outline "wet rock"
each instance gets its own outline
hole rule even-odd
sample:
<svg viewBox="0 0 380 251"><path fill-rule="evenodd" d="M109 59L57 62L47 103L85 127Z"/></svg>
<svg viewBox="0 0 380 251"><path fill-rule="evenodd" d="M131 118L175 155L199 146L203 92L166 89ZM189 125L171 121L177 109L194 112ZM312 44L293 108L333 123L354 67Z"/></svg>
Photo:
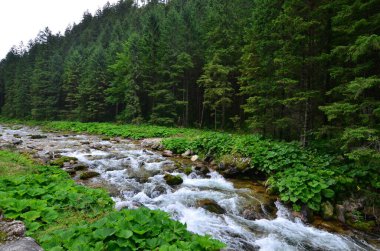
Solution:
<svg viewBox="0 0 380 251"><path fill-rule="evenodd" d="M346 212L349 212L360 211L364 209L364 199L351 199L343 202L343 205Z"/></svg>
<svg viewBox="0 0 380 251"><path fill-rule="evenodd" d="M213 200L209 199L201 199L203 200L198 200L196 205L199 207L204 208L204 209L213 213L219 214L223 214L226 212L225 209L224 209Z"/></svg>
<svg viewBox="0 0 380 251"><path fill-rule="evenodd" d="M191 174L193 171L193 170L191 166L186 166L188 167L183 168L183 172L187 175Z"/></svg>
<svg viewBox="0 0 380 251"><path fill-rule="evenodd" d="M4 245L0 245L0 251L43 251L43 250L35 241L35 240L29 237L28 237L5 243Z"/></svg>
<svg viewBox="0 0 380 251"><path fill-rule="evenodd" d="M86 171L88 172L84 172L80 174L80 179L85 180L100 176L101 175L97 172L93 171Z"/></svg>
<svg viewBox="0 0 380 251"><path fill-rule="evenodd" d="M235 178L240 175L240 172L235 168L229 168L225 170L221 173L225 178Z"/></svg>
<svg viewBox="0 0 380 251"><path fill-rule="evenodd" d="M344 223L346 222L345 219L345 209L343 205L341 205L337 204L335 208L336 212L337 218L340 222Z"/></svg>
<svg viewBox="0 0 380 251"><path fill-rule="evenodd" d="M89 145L91 143L88 141L81 141L80 143L83 145Z"/></svg>
<svg viewBox="0 0 380 251"><path fill-rule="evenodd" d="M163 186L158 186L154 188L148 196L151 198L155 198L163 194L166 194L167 193L167 189Z"/></svg>
<svg viewBox="0 0 380 251"><path fill-rule="evenodd" d="M119 138L111 138L110 141L114 143L120 143L121 141L121 139Z"/></svg>
<svg viewBox="0 0 380 251"><path fill-rule="evenodd" d="M145 139L140 142L142 143L140 143L142 147L151 148L155 150L159 150L163 148L162 141L162 139L160 138L151 138L149 139Z"/></svg>
<svg viewBox="0 0 380 251"><path fill-rule="evenodd" d="M165 174L164 178L167 184L171 186L179 185L183 183L183 179L178 175L176 176L169 174Z"/></svg>
<svg viewBox="0 0 380 251"><path fill-rule="evenodd" d="M343 225L338 222L330 221L325 221L318 217L317 216L313 223L313 225L319 228L327 230L330 232L338 233L341 234L345 234L345 231Z"/></svg>
<svg viewBox="0 0 380 251"><path fill-rule="evenodd" d="M182 154L180 155L183 157L188 157L192 155L193 155L193 151L189 150L187 150Z"/></svg>
<svg viewBox="0 0 380 251"><path fill-rule="evenodd" d="M4 241L9 241L17 239L21 237L24 237L26 229L26 228L23 222L19 221L6 221L4 220L0 222L0 232L4 234L3 235Z"/></svg>
<svg viewBox="0 0 380 251"><path fill-rule="evenodd" d="M44 139L48 137L45 135L32 135L31 134L30 139Z"/></svg>
<svg viewBox="0 0 380 251"><path fill-rule="evenodd" d="M245 219L251 220L255 220L260 219L267 218L267 217L261 206L261 205L257 204L259 205L252 206L243 210L242 215Z"/></svg>
<svg viewBox="0 0 380 251"><path fill-rule="evenodd" d="M205 162L211 163L213 160L213 159L212 155L208 154L207 154L204 159Z"/></svg>
<svg viewBox="0 0 380 251"><path fill-rule="evenodd" d="M63 170L69 174L70 175L75 175L76 174L76 170L71 168L63 168L65 169L61 169Z"/></svg>
<svg viewBox="0 0 380 251"><path fill-rule="evenodd" d="M66 162L70 163L70 161L74 161L74 164L77 160L77 158L73 157L63 156L59 158L52 161L50 161L50 165L52 166L56 166L63 167Z"/></svg>
<svg viewBox="0 0 380 251"><path fill-rule="evenodd" d="M328 202L323 202L321 205L321 210L323 219L326 220L331 220L333 216L334 212L334 208L332 204L331 203L327 201Z"/></svg>
<svg viewBox="0 0 380 251"><path fill-rule="evenodd" d="M102 150L104 148L102 144L93 144L95 145L91 145L91 148L98 150Z"/></svg>
<svg viewBox="0 0 380 251"><path fill-rule="evenodd" d="M226 169L226 167L224 163L222 162L218 164L218 168L216 168L220 171L222 171Z"/></svg>
<svg viewBox="0 0 380 251"><path fill-rule="evenodd" d="M82 171L88 169L88 167L84 165L80 164L75 164L77 165L73 165L72 168L76 171Z"/></svg>
<svg viewBox="0 0 380 251"><path fill-rule="evenodd" d="M162 154L163 157L173 157L173 152L169 150L164 150Z"/></svg>
<svg viewBox="0 0 380 251"><path fill-rule="evenodd" d="M194 155L191 157L191 161L195 162L196 161L200 158L199 157L198 155Z"/></svg>
<svg viewBox="0 0 380 251"><path fill-rule="evenodd" d="M151 155L149 156L153 155L153 153L148 151L145 149L143 149L143 153L147 155ZM155 162L155 161L154 160L154 162Z"/></svg>
<svg viewBox="0 0 380 251"><path fill-rule="evenodd" d="M202 164L198 164L195 166L195 170L200 172L201 174L206 175L209 173L210 173L210 171L207 166L206 166Z"/></svg>
<svg viewBox="0 0 380 251"><path fill-rule="evenodd" d="M16 138L20 138L22 137L18 134L13 134L13 137Z"/></svg>
<svg viewBox="0 0 380 251"><path fill-rule="evenodd" d="M13 139L12 142L13 145L18 146L16 145L20 145L24 142L22 140L18 139Z"/></svg>
<svg viewBox="0 0 380 251"><path fill-rule="evenodd" d="M370 218L371 219L376 220L377 223L380 227L380 207L368 206L369 207L365 207L363 211L366 216L366 218Z"/></svg>
<svg viewBox="0 0 380 251"><path fill-rule="evenodd" d="M301 210L301 220L307 223L312 222L314 217L313 211L306 205L304 205L306 204L302 205Z"/></svg>

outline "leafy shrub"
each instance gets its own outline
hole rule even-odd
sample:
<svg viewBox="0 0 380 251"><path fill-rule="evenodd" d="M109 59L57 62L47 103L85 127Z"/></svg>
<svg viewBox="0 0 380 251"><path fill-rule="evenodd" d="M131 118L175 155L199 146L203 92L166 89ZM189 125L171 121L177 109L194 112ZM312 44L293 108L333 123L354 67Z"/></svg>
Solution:
<svg viewBox="0 0 380 251"><path fill-rule="evenodd" d="M290 202L294 204L294 209L299 209L301 204L307 204L313 211L319 211L321 202L324 200L332 199L335 195L335 193L332 189L336 182L336 181L333 177L334 172L329 170L308 169L300 168L295 168L293 169L288 169L275 175L269 179L269 184L279 191L281 200L285 202Z"/></svg>
<svg viewBox="0 0 380 251"><path fill-rule="evenodd" d="M226 246L220 242L212 239L207 236L201 236L188 232L185 225L170 219L168 214L161 211L155 211L144 208L134 210L123 210L119 212L114 212L92 224L80 225L74 226L64 230L58 230L46 236L41 239L43 247L48 250L112 250L212 250L218 250Z"/></svg>

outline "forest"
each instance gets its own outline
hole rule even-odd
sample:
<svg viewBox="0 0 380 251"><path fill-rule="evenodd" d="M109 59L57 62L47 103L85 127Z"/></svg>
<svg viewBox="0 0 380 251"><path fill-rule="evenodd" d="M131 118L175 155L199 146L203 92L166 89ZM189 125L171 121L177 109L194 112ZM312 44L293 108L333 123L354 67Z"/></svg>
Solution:
<svg viewBox="0 0 380 251"><path fill-rule="evenodd" d="M149 1L141 8L133 0L125 0L113 5L107 4L94 15L84 13L82 21L67 28L64 34L54 34L47 28L26 46L13 47L0 64L0 100L1 114L6 117L42 120L116 121L128 123L146 123L192 127L241 130L257 132L265 136L288 141L299 140L304 147L312 140L328 139L335 147L337 143L354 158L366 155L378 154L379 147L380 91L380 70L378 66L380 45L380 5L378 0L290 1L264 1L238 0L234 1L196 0Z"/></svg>
<svg viewBox="0 0 380 251"><path fill-rule="evenodd" d="M156 137L164 138L161 148L179 156L190 150L204 158L213 158L219 166L232 166L231 170L238 170L238 178L263 180L268 192L278 195L281 200L298 212L306 206L317 214L323 214L324 204L337 205L360 200L363 205L352 210L352 227L369 232L379 230L380 203L380 0L150 0L144 1L120 0L115 4L108 3L94 14L85 11L81 21L68 27L64 33L55 34L47 27L26 45L14 46L0 62L0 122L28 121L29 125L43 125L48 128L65 132L70 131L133 139ZM373 212L366 213L366 208L372 208Z"/></svg>

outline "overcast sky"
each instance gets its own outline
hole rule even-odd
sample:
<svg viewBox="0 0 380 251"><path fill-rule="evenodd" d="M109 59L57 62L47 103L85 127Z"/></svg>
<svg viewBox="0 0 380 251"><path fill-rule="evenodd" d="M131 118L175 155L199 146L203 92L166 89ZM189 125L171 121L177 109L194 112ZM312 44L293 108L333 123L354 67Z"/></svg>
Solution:
<svg viewBox="0 0 380 251"><path fill-rule="evenodd" d="M26 45L30 39L33 39L37 36L38 32L48 26L54 34L60 31L63 33L68 25L81 20L83 13L87 10L94 14L97 9L102 7L106 4L107 0L0 0L0 60L4 58L13 45L19 45L22 40ZM119 2L116 0L109 0L110 3L114 3Z"/></svg>

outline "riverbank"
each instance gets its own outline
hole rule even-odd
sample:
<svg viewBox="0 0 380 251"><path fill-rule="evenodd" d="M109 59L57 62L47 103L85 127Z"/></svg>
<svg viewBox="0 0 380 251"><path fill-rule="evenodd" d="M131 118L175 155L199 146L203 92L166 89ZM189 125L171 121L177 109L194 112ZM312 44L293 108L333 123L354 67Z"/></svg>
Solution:
<svg viewBox="0 0 380 251"><path fill-rule="evenodd" d="M187 224L187 229L198 234L210 234L215 238L221 240L234 250L255 250L260 248L275 249L273 245L280 247L293 247L299 243L308 250L320 249L331 250L344 247L348 250L376 250L363 243L373 243L367 236L345 233L341 236L321 231L298 221L280 202L273 203L273 198L266 202L265 188L249 180L234 180L226 179L212 170L216 166L200 160L195 161L181 156L165 157L169 152L155 151L150 150L146 144L148 140L135 141L117 137L109 138L102 136L74 133L61 133L43 132L38 127L17 126L0 126L2 133L2 146L13 148L18 151L27 153L43 162L58 165L78 183L91 187L106 187L116 203L116 208L134 208L143 206L153 209L160 209L170 213L172 218ZM169 180L165 180L165 176L180 178L176 184L169 185ZM83 173L91 173L98 174L85 181ZM271 214L273 208L278 211L275 215ZM153 142L159 142L156 138Z"/></svg>
<svg viewBox="0 0 380 251"><path fill-rule="evenodd" d="M46 130L70 131L103 135L107 137L117 137L136 139L156 137L164 138L159 144L152 147L169 150L174 154L192 155L211 164L226 177L259 180L267 186L267 192L278 195L283 202L293 206L294 211L300 211L304 221L311 220L313 214L320 214L325 220L336 219L355 228L370 232L378 231L379 221L379 176L373 166L361 166L357 163L349 161L342 156L336 156L323 154L311 149L303 149L295 143L287 143L268 140L256 135L233 134L192 129L159 127L147 125L141 126L106 123L52 122L14 121L4 121L2 122L19 123L42 126Z"/></svg>
<svg viewBox="0 0 380 251"><path fill-rule="evenodd" d="M188 232L183 224L169 219L169 215L160 211L153 211L143 208L132 210L125 210L118 212L113 209L114 203L105 190L89 188L75 184L67 173L57 167L37 165L27 157L19 154L7 151L0 151L0 203L2 212L6 218L23 221L27 227L26 235L32 237L46 250L115 250L126 247L135 248L145 248L152 249L160 247L166 250L173 248L179 248L183 250L217 250L221 248L222 244L207 237L202 237ZM9 240L19 239L24 236L11 236L12 233L2 233L0 243ZM161 236L164 232L166 237Z"/></svg>

